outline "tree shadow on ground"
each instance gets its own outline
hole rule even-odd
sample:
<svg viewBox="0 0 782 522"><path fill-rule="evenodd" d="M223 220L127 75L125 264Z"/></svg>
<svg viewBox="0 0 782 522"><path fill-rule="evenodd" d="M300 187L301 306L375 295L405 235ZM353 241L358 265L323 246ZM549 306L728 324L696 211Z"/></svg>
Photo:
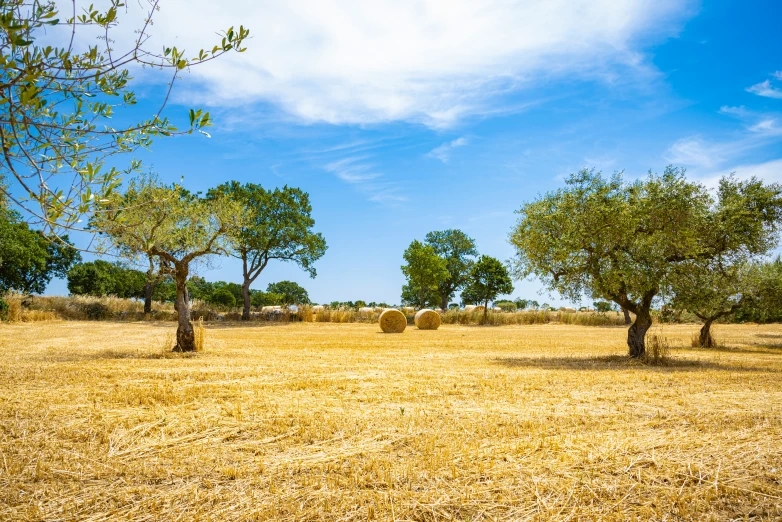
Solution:
<svg viewBox="0 0 782 522"><path fill-rule="evenodd" d="M493 362L511 368L532 368L556 370L573 370L602 371L609 370L622 371L642 369L647 371L670 372L715 370L737 372L761 372L782 373L782 369L776 369L726 364L707 360L678 358L674 356L659 364L651 364L623 355L611 355L607 356L583 357L517 357L495 358Z"/></svg>
<svg viewBox="0 0 782 522"><path fill-rule="evenodd" d="M782 355L782 344L768 343L764 343L762 344L750 345L751 348L746 347L726 346L715 346L707 348L698 347L691 349L696 352L712 352L735 353L757 354L764 355Z"/></svg>

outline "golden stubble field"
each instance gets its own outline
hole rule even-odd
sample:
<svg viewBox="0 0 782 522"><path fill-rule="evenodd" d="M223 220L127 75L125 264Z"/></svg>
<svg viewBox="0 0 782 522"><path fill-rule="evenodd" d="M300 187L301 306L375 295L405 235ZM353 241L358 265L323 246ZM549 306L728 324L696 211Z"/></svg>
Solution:
<svg viewBox="0 0 782 522"><path fill-rule="evenodd" d="M401 335L380 334L376 325L307 323L263 326L224 325L207 328L207 351L189 358L162 353L174 330L170 323L56 322L0 326L0 520L9 520L597 520L782 520L782 326L717 326L716 335L728 348L706 351L687 348L696 325L655 328L676 346L670 366L647 366L625 359L625 329L552 325L491 327L445 325L438 331L407 330Z"/></svg>

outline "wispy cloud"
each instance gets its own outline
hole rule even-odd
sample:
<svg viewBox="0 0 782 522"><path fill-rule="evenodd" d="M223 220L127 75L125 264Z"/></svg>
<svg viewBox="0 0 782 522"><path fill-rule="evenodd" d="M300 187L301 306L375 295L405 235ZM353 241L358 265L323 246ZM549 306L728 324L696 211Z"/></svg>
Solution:
<svg viewBox="0 0 782 522"><path fill-rule="evenodd" d="M353 186L362 193L366 195L368 200L386 205L395 205L408 200L404 194L400 185L395 182L383 180L384 175L377 170L377 165L371 162L371 158L367 156L351 156L326 164L323 168L328 172L332 173L341 180Z"/></svg>
<svg viewBox="0 0 782 522"><path fill-rule="evenodd" d="M709 169L714 168L726 161L727 157L725 154L724 144L716 144L705 140L698 136L682 138L669 147L665 157L666 161L675 165L698 167Z"/></svg>
<svg viewBox="0 0 782 522"><path fill-rule="evenodd" d="M430 151L427 156L437 159L444 163L449 161L452 151L457 148L464 146L468 144L468 139L464 137L460 137L449 142L444 143Z"/></svg>
<svg viewBox="0 0 782 522"><path fill-rule="evenodd" d="M749 92L760 96L773 98L778 99L782 99L782 90L772 86L770 79L765 81L751 86L746 89ZM776 78L776 72L775 75Z"/></svg>
<svg viewBox="0 0 782 522"><path fill-rule="evenodd" d="M340 179L352 184L362 183L382 176L382 174L374 171L375 166L371 164L363 163L366 157L351 157L330 163L325 166L325 170L333 173Z"/></svg>
<svg viewBox="0 0 782 522"><path fill-rule="evenodd" d="M760 121L757 123L749 127L750 131L766 136L775 136L782 135L782 128L777 118L769 118Z"/></svg>
<svg viewBox="0 0 782 522"><path fill-rule="evenodd" d="M740 179L746 179L755 177L769 183L776 182L782 182L782 158L759 163L739 164L719 171L703 174L697 179L710 189L715 189L719 186L719 181L723 176L734 175Z"/></svg>

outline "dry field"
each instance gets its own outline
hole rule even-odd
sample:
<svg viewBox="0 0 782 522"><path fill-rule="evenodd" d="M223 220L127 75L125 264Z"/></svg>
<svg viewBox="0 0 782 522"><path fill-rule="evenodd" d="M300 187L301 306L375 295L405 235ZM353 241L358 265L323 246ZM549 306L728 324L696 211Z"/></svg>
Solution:
<svg viewBox="0 0 782 522"><path fill-rule="evenodd" d="M189 358L162 353L173 337L173 323L52 322L0 326L0 520L218 520L782 520L782 326L716 326L716 335L728 348L707 351L688 348L696 325L656 328L676 346L669 366L647 366L623 358L625 329L553 325L489 327L446 325L436 332L409 328L401 335L380 334L377 325L313 323L207 327L207 351Z"/></svg>

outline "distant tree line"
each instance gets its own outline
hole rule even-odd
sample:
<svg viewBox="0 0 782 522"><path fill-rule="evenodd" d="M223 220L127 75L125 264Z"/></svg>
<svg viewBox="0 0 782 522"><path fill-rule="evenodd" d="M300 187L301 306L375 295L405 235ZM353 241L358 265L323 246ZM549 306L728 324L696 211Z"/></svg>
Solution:
<svg viewBox="0 0 782 522"><path fill-rule="evenodd" d="M118 262L111 263L103 260L96 260L89 262L75 264L67 273L67 284L69 292L74 295L113 296L124 298L144 299L147 276L145 272L128 267ZM232 308L243 304L243 286L237 283L221 281L210 282L199 276L192 276L186 283L189 299L201 300L208 304ZM268 283L266 291L251 290L251 306L258 308L273 305L308 304L310 300L307 291L297 283L290 281ZM170 276L165 276L153 287L152 300L162 302L176 302L176 284Z"/></svg>

